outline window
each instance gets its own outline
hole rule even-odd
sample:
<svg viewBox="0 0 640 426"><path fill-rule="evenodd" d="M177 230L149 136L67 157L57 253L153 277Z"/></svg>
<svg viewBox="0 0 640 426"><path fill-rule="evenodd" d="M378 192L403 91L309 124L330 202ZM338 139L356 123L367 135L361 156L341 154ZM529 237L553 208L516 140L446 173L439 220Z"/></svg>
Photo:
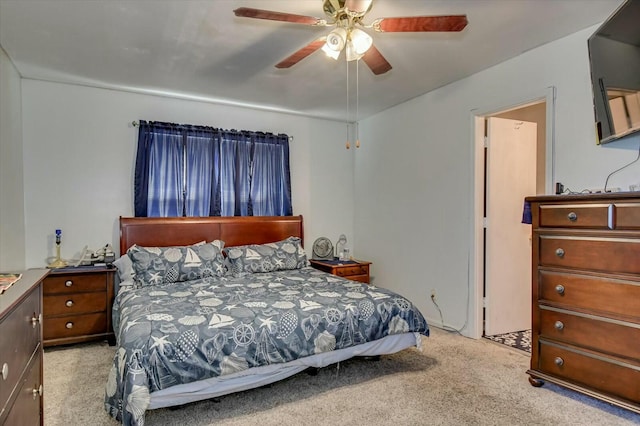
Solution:
<svg viewBox="0 0 640 426"><path fill-rule="evenodd" d="M134 216L286 216L292 214L288 140L288 135L245 131L222 130L209 127L140 121L134 184Z"/></svg>

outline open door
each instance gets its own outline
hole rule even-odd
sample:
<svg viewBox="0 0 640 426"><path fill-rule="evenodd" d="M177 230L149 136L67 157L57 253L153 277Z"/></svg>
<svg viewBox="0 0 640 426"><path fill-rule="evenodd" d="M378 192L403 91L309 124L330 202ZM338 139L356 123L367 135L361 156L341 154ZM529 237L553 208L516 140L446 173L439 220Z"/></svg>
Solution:
<svg viewBox="0 0 640 426"><path fill-rule="evenodd" d="M530 225L521 223L524 197L536 194L536 173L537 127L536 123L491 117L487 119L487 143L485 201L486 214L485 245L485 316L484 335L493 335L522 330L531 329L531 234Z"/></svg>

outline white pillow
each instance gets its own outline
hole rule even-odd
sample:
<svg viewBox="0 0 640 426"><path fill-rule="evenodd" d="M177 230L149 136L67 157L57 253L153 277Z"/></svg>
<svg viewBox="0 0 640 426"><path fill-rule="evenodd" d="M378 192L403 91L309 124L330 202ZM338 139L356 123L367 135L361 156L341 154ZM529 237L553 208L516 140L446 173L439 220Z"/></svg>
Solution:
<svg viewBox="0 0 640 426"><path fill-rule="evenodd" d="M135 277L135 272L133 268L133 264L128 254L126 254L115 260L113 264L117 269L120 282L133 281Z"/></svg>

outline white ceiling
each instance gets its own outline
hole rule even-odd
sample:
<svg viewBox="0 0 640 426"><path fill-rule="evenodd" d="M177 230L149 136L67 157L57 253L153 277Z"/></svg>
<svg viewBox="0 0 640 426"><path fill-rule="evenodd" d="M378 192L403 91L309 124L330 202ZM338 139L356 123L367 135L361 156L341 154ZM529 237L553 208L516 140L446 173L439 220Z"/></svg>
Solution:
<svg viewBox="0 0 640 426"><path fill-rule="evenodd" d="M319 50L290 69L276 69L274 65L311 41L329 32L330 28L235 17L233 10L239 7L251 7L325 18L322 11L322 0L154 0L0 0L0 44L11 58L22 77L154 93L161 93L290 112L316 117L345 120L347 108L345 60L333 61ZM516 56L531 49L603 21L621 4L621 0L375 0L373 8L364 20L367 24L377 17L466 14L470 23L461 33L371 33L376 46L394 68L388 73L375 77L363 62L359 67L359 118L366 117ZM356 67L350 67L351 93L349 121L355 120L355 85Z"/></svg>

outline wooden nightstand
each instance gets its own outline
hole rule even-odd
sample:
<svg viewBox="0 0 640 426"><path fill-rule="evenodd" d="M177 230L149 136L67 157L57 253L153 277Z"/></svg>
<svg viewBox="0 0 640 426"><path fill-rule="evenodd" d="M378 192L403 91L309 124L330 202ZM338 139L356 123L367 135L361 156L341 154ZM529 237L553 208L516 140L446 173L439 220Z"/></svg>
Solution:
<svg viewBox="0 0 640 426"><path fill-rule="evenodd" d="M43 282L43 335L45 347L96 340L107 339L111 345L115 344L115 337L112 327L112 308L114 297L114 280L115 268L99 267L87 266L89 267L70 267L52 270Z"/></svg>
<svg viewBox="0 0 640 426"><path fill-rule="evenodd" d="M368 284L370 279L370 268L371 262L355 260L351 261L341 261L335 260L331 261L327 260L315 260L311 259L310 262L311 266L315 268L334 275L351 280L363 282Z"/></svg>

